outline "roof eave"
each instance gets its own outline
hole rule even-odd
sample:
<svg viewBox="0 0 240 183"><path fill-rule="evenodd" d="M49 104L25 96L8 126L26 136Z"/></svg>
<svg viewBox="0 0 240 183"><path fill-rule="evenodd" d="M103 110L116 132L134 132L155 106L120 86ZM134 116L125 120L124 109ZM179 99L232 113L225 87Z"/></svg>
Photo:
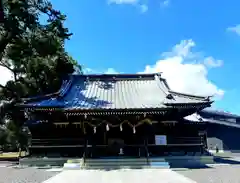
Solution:
<svg viewBox="0 0 240 183"><path fill-rule="evenodd" d="M192 105L196 106L200 106L205 105L207 108L208 104L210 107L211 105L214 101L203 101L201 102L196 102L182 103L176 103L172 102L174 103L168 102L169 103L164 103L164 105L169 106L194 106Z"/></svg>
<svg viewBox="0 0 240 183"><path fill-rule="evenodd" d="M213 97L211 96L201 96L189 94L178 92L171 90L169 90L169 93L175 95L179 96L180 97L186 97L192 99L205 101L203 100L207 101L211 101L209 100Z"/></svg>
<svg viewBox="0 0 240 183"><path fill-rule="evenodd" d="M40 96L28 98L22 98L22 103L16 105L16 106L21 107L25 107L29 104L27 103L33 102L45 100L51 98L59 98L64 97L64 96L68 91L72 85L73 78L71 75L70 77L62 82L62 85L58 91L53 93L47 94Z"/></svg>
<svg viewBox="0 0 240 183"><path fill-rule="evenodd" d="M168 111L172 109L168 108L151 108L141 109L84 109L70 108L52 107L39 107L35 106L37 107L27 108L31 110L31 111L54 112L62 112L71 115L111 115L111 114L114 115L114 114L123 115L127 114L129 115L133 114L135 115L139 115L144 114L142 115L149 114L164 114Z"/></svg>

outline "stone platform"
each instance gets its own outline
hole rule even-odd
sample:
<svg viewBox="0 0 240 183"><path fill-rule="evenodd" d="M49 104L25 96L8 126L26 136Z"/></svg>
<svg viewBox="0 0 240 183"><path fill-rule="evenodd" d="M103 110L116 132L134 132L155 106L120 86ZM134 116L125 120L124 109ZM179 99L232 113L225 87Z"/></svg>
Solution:
<svg viewBox="0 0 240 183"><path fill-rule="evenodd" d="M21 158L19 161L19 165L22 166L35 166L39 167L52 166L63 166L65 162L66 163L69 159L70 158L62 157L55 158L51 157L45 157L41 158L33 157L24 157L26 158ZM74 158L77 159L79 158Z"/></svg>
<svg viewBox="0 0 240 183"><path fill-rule="evenodd" d="M55 158L32 158L34 157L23 158L19 160L19 166L35 166L39 167L54 166L59 166L64 167L68 169L110 169L129 168L133 169L142 168L182 168L201 167L207 164L214 164L214 156L165 156L163 157L141 158L111 158L85 159L85 161L80 158L67 158L63 157Z"/></svg>

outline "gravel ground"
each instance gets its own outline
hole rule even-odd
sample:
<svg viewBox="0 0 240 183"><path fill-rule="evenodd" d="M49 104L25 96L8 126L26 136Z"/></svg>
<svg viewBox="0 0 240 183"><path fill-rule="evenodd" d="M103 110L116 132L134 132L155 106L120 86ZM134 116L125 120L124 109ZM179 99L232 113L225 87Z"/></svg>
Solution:
<svg viewBox="0 0 240 183"><path fill-rule="evenodd" d="M200 169L192 169L180 170L176 170L176 172L181 174L197 182L198 183L240 183L240 165L217 165L215 166L210 167L212 168Z"/></svg>
<svg viewBox="0 0 240 183"><path fill-rule="evenodd" d="M49 171L33 168L22 168L22 169L11 167L0 167L0 183L40 183L44 181L57 174L59 173L57 172L47 172Z"/></svg>

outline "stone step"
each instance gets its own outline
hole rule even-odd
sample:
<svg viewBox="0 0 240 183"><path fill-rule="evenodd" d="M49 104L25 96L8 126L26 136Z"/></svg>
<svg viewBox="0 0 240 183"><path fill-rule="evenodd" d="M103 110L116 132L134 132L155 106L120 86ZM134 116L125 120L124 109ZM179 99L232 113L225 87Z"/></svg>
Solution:
<svg viewBox="0 0 240 183"><path fill-rule="evenodd" d="M166 162L166 159L164 158L149 158L148 161L155 162Z"/></svg>
<svg viewBox="0 0 240 183"><path fill-rule="evenodd" d="M118 158L112 159L114 158L109 159L105 158L107 159L86 159L85 162L85 168L88 169L125 169L123 168L128 169L150 168L168 168L170 167L168 162L165 162L165 159L161 158L156 158L151 161L149 161L145 158L134 158L128 159L122 158Z"/></svg>
<svg viewBox="0 0 240 183"><path fill-rule="evenodd" d="M102 166L94 166L86 167L83 169L168 169L170 168L169 164L168 166L152 166L147 165L143 166L106 166L108 167Z"/></svg>
<svg viewBox="0 0 240 183"><path fill-rule="evenodd" d="M84 168L82 167L84 166L80 163L65 163L63 167L63 169L68 169L69 170L76 169L76 170Z"/></svg>
<svg viewBox="0 0 240 183"><path fill-rule="evenodd" d="M78 159L69 159L68 158L67 163L80 163L81 164L83 160L82 158Z"/></svg>
<svg viewBox="0 0 240 183"><path fill-rule="evenodd" d="M147 161L146 158L108 158L110 159L106 158L101 158L93 159L89 158L85 160L88 162L106 162L104 161L111 162L132 162L134 161L143 162Z"/></svg>
<svg viewBox="0 0 240 183"><path fill-rule="evenodd" d="M143 161L90 161L92 160L88 161L90 160L85 160L85 163L90 164L133 164L131 163L138 164L146 164L147 162L147 160Z"/></svg>
<svg viewBox="0 0 240 183"><path fill-rule="evenodd" d="M145 158L134 158L136 159L132 158L130 159L120 158L102 159L104 158L94 159L89 158L85 160L86 163L93 164L103 163L112 164L116 164L121 163L125 164L132 163L147 163L147 159Z"/></svg>
<svg viewBox="0 0 240 183"><path fill-rule="evenodd" d="M29 157L31 158L25 157L27 158L21 158L19 161L19 165L22 166L34 166L38 167L47 166L62 166L67 162L67 158L39 158Z"/></svg>

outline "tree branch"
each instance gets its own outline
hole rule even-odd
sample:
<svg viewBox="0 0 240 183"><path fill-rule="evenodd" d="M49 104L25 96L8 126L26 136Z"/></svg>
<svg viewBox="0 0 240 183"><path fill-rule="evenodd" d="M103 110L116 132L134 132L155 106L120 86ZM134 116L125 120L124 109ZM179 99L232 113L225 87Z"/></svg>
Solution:
<svg viewBox="0 0 240 183"><path fill-rule="evenodd" d="M1 61L0 62L0 66L1 66L7 69L12 72L14 72L14 70L5 64Z"/></svg>
<svg viewBox="0 0 240 183"><path fill-rule="evenodd" d="M2 60L4 54L4 50L5 50L8 44L13 38L14 37L12 32L6 32L4 37L3 35L3 39L0 40L0 60Z"/></svg>
<svg viewBox="0 0 240 183"><path fill-rule="evenodd" d="M16 92L14 91L10 88L6 86L4 86L1 84L0 83L0 88L5 89L11 92L15 98L19 98Z"/></svg>
<svg viewBox="0 0 240 183"><path fill-rule="evenodd" d="M14 81L17 81L17 75L15 71L13 71L15 70L5 64L1 61L0 62L0 66L1 66L7 69L12 72L14 77Z"/></svg>

